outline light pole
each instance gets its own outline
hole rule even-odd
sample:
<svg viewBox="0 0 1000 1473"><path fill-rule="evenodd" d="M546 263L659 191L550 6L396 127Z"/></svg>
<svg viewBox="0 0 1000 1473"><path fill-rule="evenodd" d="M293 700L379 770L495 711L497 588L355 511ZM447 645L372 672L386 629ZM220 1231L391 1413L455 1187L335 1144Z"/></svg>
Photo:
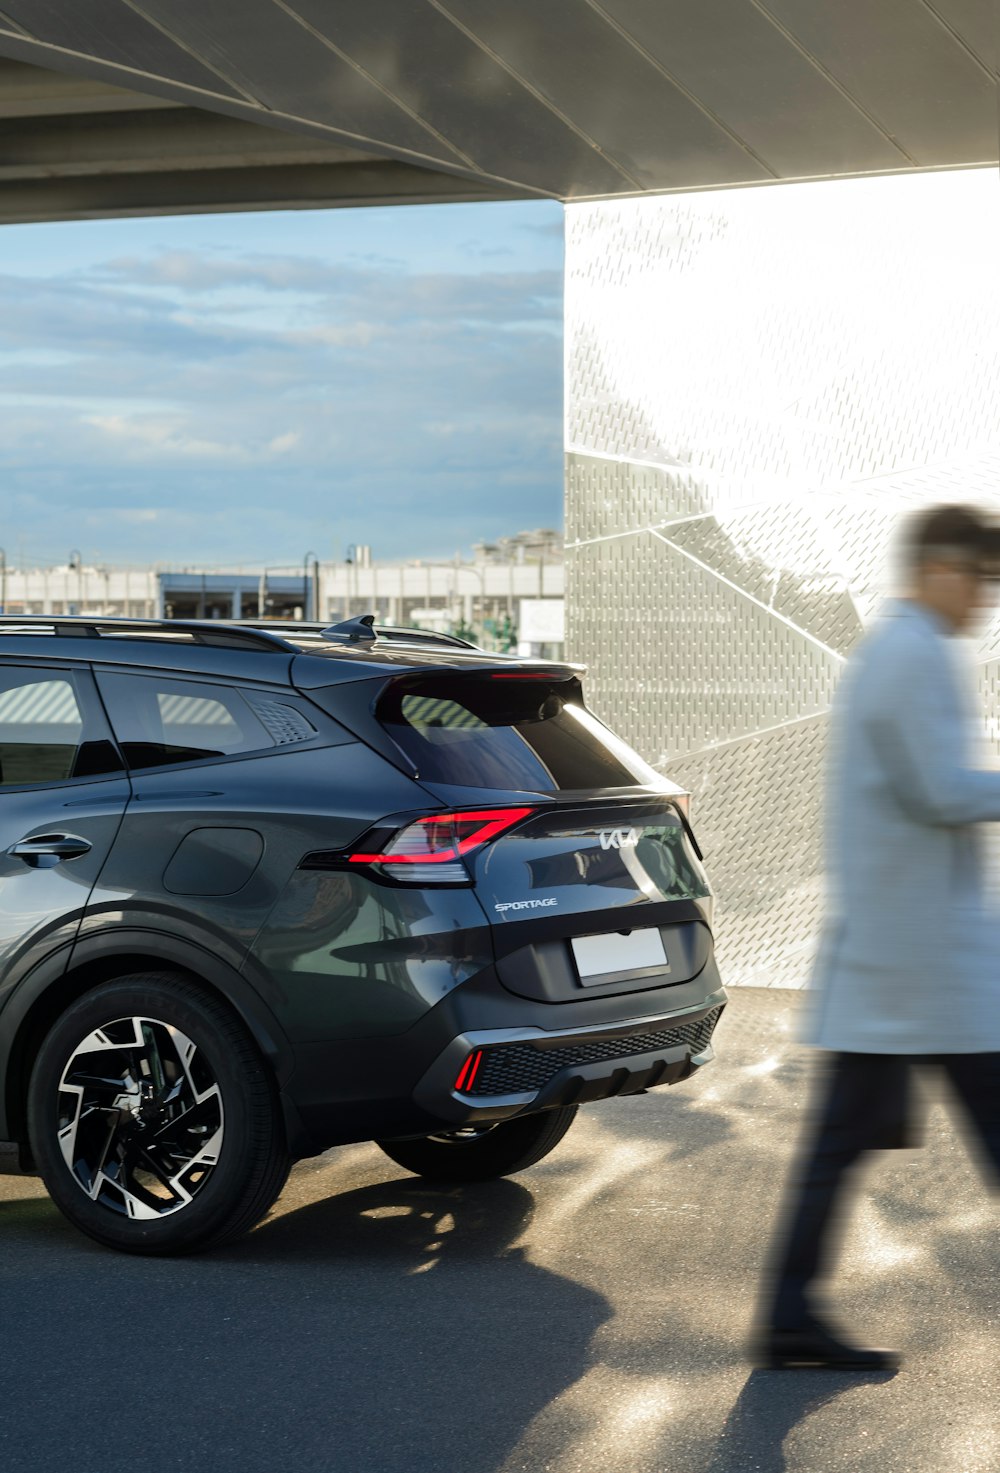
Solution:
<svg viewBox="0 0 1000 1473"><path fill-rule="evenodd" d="M77 587L76 614L82 613L83 593L82 562L82 553L76 549L71 549L68 559L68 567L71 571L75 569L77 573Z"/></svg>
<svg viewBox="0 0 1000 1473"><path fill-rule="evenodd" d="M351 619L353 611L353 601L352 582L356 589L356 573L353 578L349 570L347 576L346 612L345 617ZM346 549L345 560L345 565L349 569L355 565L357 556L357 549L356 544L349 544Z"/></svg>
<svg viewBox="0 0 1000 1473"><path fill-rule="evenodd" d="M316 554L311 549L303 556L303 619L319 621L319 589L318 584L319 562ZM312 558L312 595L310 599L309 565Z"/></svg>
<svg viewBox="0 0 1000 1473"><path fill-rule="evenodd" d="M462 597L461 580L461 573L472 573L479 581L479 614L480 626L485 618L486 598L486 572L472 563L459 563L458 556L455 560L455 572L454 593L455 601ZM476 624L476 594L469 594L468 599L468 626L473 631ZM461 620L463 626L465 622L465 613L462 609Z"/></svg>
<svg viewBox="0 0 1000 1473"><path fill-rule="evenodd" d="M484 618L484 607L486 602L485 589L485 572L474 565L457 565L456 572L469 572L475 575L479 584L479 615L481 625ZM474 594L469 599L469 611L470 615L469 622L470 629L474 628ZM456 582L456 591L457 593L460 580L457 577Z"/></svg>

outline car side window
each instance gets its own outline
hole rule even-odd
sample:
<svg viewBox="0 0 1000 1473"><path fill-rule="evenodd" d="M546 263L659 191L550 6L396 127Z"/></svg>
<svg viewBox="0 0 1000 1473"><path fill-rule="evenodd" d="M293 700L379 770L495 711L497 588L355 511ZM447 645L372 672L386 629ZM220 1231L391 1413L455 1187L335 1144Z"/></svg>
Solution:
<svg viewBox="0 0 1000 1473"><path fill-rule="evenodd" d="M273 739L237 691L225 686L157 676L144 676L96 671L96 679L128 767L133 770L228 756L272 747Z"/></svg>
<svg viewBox="0 0 1000 1473"><path fill-rule="evenodd" d="M121 761L98 718L86 716L88 704L75 671L67 670L2 666L0 670L0 787L59 784L79 778L99 776L121 770Z"/></svg>

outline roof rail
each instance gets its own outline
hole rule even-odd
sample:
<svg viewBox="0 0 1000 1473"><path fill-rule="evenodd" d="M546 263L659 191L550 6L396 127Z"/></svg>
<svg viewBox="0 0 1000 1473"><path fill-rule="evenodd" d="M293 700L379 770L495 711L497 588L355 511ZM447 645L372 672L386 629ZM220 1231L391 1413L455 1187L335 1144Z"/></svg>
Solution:
<svg viewBox="0 0 1000 1473"><path fill-rule="evenodd" d="M300 647L296 642L303 634L322 643L339 643L353 647L392 643L400 643L477 650L477 646L459 636L403 627L374 627L374 615L369 614L332 626L310 621L241 620L235 621L209 620L147 619L95 616L0 615L0 635L21 633L44 634L67 638L99 638L139 636L186 637L195 643L216 647L251 648L273 652L300 653Z"/></svg>
<svg viewBox="0 0 1000 1473"><path fill-rule="evenodd" d="M295 646L276 632L213 620L193 621L170 619L140 619L82 616L36 616L0 615L0 635L20 633L43 634L72 638L129 636L134 635L180 635L188 637L192 642L216 647L243 648L249 647L270 652L295 652Z"/></svg>
<svg viewBox="0 0 1000 1473"><path fill-rule="evenodd" d="M477 650L477 645L456 635L408 627L375 625L375 615L367 614L335 625L312 621L280 621L296 638L304 634L323 641L350 644L373 644L377 642L398 642L446 646ZM266 630L274 627L278 620L240 620L240 626Z"/></svg>
<svg viewBox="0 0 1000 1473"><path fill-rule="evenodd" d="M383 640L413 643L443 645L473 650L479 649L474 643L454 634L448 634L416 628L385 626L377 629L378 640Z"/></svg>

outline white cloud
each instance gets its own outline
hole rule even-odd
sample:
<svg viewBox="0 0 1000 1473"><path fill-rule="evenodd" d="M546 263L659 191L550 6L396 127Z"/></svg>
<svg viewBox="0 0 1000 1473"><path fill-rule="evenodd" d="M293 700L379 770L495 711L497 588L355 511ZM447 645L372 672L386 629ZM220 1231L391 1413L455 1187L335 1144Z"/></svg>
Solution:
<svg viewBox="0 0 1000 1473"><path fill-rule="evenodd" d="M385 332L375 324L368 322L354 322L338 326L327 325L287 334L287 340L307 345L318 344L334 347L367 347L380 335Z"/></svg>
<svg viewBox="0 0 1000 1473"><path fill-rule="evenodd" d="M48 277L0 275L0 450L6 508L23 507L24 536L38 549L58 530L56 553L98 506L135 511L137 483L147 507L171 508L156 519L111 515L100 524L104 557L130 547L150 558L238 560L299 554L299 544L329 550L353 541L374 543L377 556L421 556L559 517L561 501L561 280L551 244L539 243L536 267L468 269L469 216L463 214L451 255L463 254L465 269L435 270L426 243L420 269L352 250L339 259L310 255L245 253L256 219L233 217L232 247L211 252L123 249L103 264ZM395 212L401 249L407 245L406 212ZM441 208L442 239L453 216ZM297 239L295 216L288 222L289 241Z"/></svg>
<svg viewBox="0 0 1000 1473"><path fill-rule="evenodd" d="M268 442L267 449L274 454L283 454L294 448L299 444L301 437L298 431L290 431L275 437Z"/></svg>
<svg viewBox="0 0 1000 1473"><path fill-rule="evenodd" d="M159 522L165 517L165 509L150 507L132 507L112 506L90 508L86 517L86 524L91 528L105 527L109 521L118 521L128 526L140 527Z"/></svg>
<svg viewBox="0 0 1000 1473"><path fill-rule="evenodd" d="M192 293L208 292L240 285L252 285L271 290L308 290L327 289L333 272L331 265L317 258L282 256L207 257L191 251L166 251L151 257L122 257L111 260L94 273L95 277L124 284L173 287Z"/></svg>
<svg viewBox="0 0 1000 1473"><path fill-rule="evenodd" d="M82 417L82 422L95 428L112 439L126 442L145 451L159 455L218 458L240 461L247 459L248 453L245 447L238 444L221 442L186 433L182 421L111 415L90 415Z"/></svg>

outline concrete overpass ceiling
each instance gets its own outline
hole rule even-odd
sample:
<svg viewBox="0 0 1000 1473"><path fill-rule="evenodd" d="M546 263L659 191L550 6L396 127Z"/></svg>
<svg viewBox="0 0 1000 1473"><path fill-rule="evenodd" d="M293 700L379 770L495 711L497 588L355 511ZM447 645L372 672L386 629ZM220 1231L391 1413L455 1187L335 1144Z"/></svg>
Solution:
<svg viewBox="0 0 1000 1473"><path fill-rule="evenodd" d="M233 113L214 112L162 92L135 91L75 72L60 72L0 57L0 223L214 211L504 198L508 194L477 179L436 172L386 154L350 146L328 131L263 125Z"/></svg>
<svg viewBox="0 0 1000 1473"><path fill-rule="evenodd" d="M0 221L185 211L544 196L565 199L994 162L998 155L994 0L577 0L181 0L0 0Z"/></svg>

